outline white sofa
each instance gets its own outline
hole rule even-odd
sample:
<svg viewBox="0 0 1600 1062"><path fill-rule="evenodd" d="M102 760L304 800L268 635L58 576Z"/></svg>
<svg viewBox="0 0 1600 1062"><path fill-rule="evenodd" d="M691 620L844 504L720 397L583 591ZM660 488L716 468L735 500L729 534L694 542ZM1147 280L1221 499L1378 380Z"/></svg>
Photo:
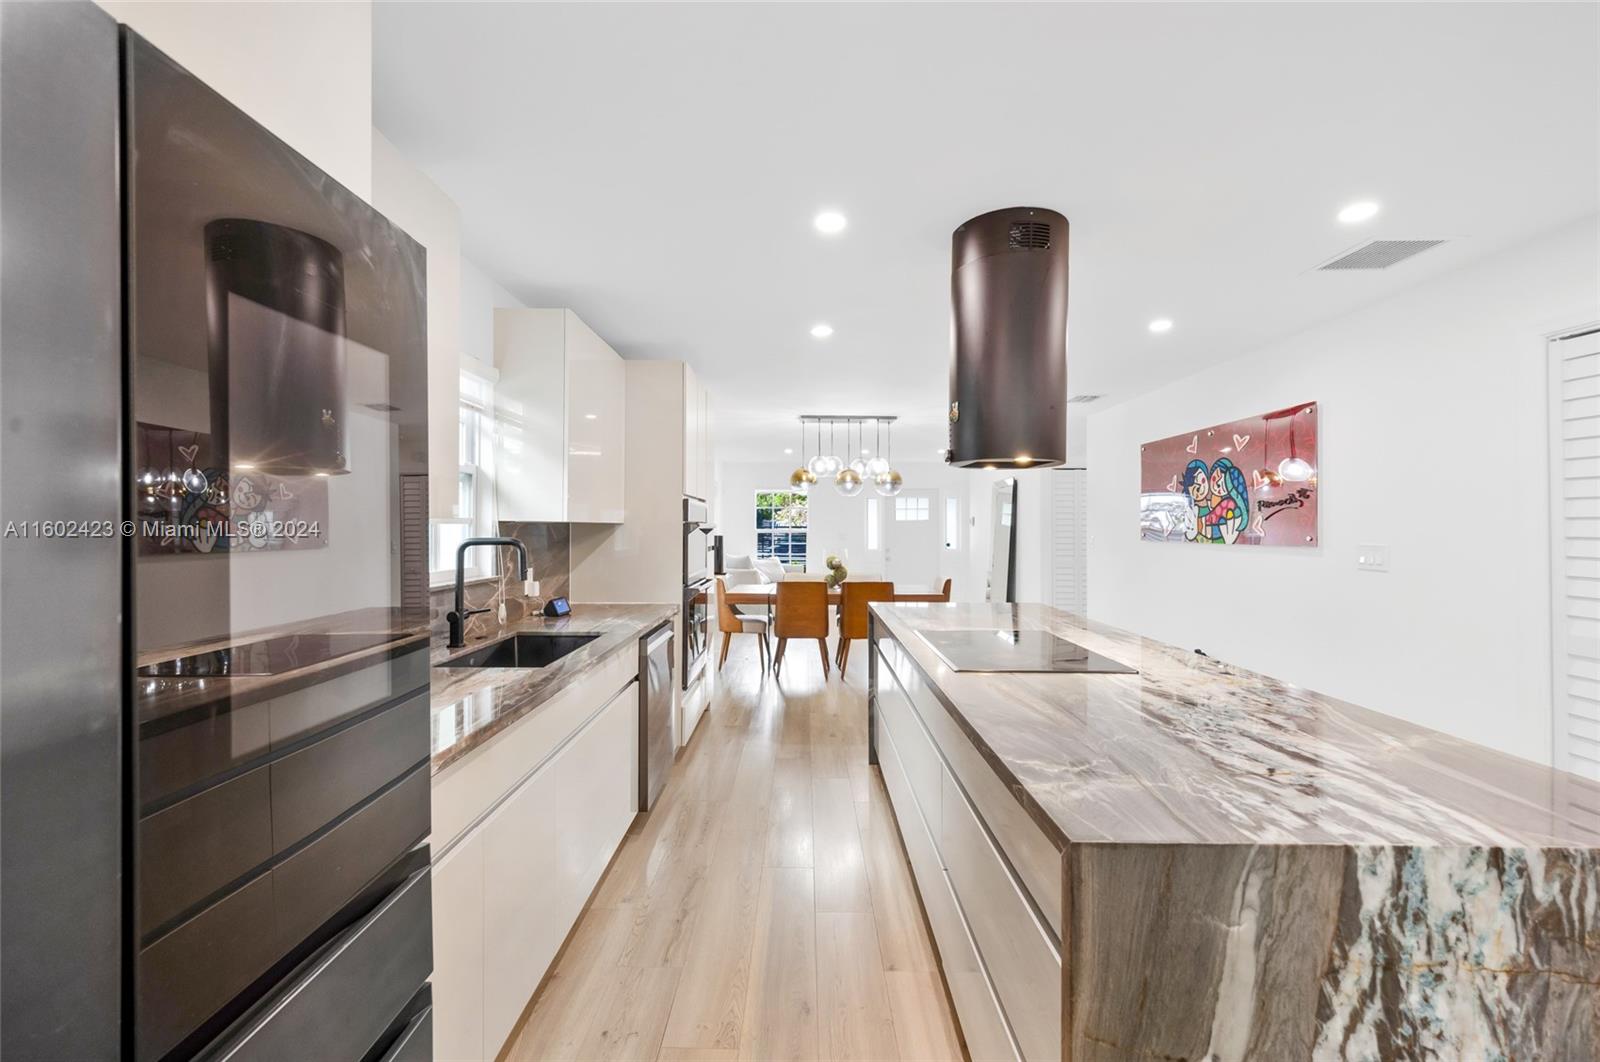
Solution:
<svg viewBox="0 0 1600 1062"><path fill-rule="evenodd" d="M726 555L724 564L725 574L723 578L730 589L737 586L770 584L783 581L787 574L778 561L770 559L756 559L751 555Z"/></svg>

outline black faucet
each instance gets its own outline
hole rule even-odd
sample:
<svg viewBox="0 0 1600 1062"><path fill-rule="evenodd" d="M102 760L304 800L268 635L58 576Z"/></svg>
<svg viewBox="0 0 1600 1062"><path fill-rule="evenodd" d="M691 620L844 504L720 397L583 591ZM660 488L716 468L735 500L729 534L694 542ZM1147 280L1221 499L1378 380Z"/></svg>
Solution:
<svg viewBox="0 0 1600 1062"><path fill-rule="evenodd" d="M465 646L464 627L466 619L472 615L490 611L488 608L466 609L464 599L464 555L470 547L487 545L512 547L517 551L520 561L520 578L525 581L528 577L528 565L526 548L519 539L508 537L468 538L458 545L454 592L454 610L447 614L449 629L448 648L459 648Z"/></svg>

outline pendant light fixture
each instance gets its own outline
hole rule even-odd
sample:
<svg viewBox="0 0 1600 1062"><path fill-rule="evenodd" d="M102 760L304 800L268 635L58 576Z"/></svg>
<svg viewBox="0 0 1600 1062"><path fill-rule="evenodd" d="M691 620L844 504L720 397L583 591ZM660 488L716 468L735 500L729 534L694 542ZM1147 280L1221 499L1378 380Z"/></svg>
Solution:
<svg viewBox="0 0 1600 1062"><path fill-rule="evenodd" d="M903 488L903 479L900 473L892 467L892 421L889 426L888 458L884 462L884 470L874 475L874 488L879 495L887 497L897 496Z"/></svg>
<svg viewBox="0 0 1600 1062"><path fill-rule="evenodd" d="M870 484L882 496L893 496L901 491L902 477L892 466L892 429L897 417L892 415L846 415L804 414L800 416L802 436L801 466L790 475L790 486L798 490L829 477L842 497L856 497ZM806 457L806 428L816 426L816 453ZM865 435L867 421L873 422L874 439L869 448ZM843 451L838 450L837 427L842 423L845 429ZM824 423L828 426L829 443L824 449L822 430ZM863 455L848 461L841 460L841 452L845 457L853 453Z"/></svg>
<svg viewBox="0 0 1600 1062"><path fill-rule="evenodd" d="M817 451L806 466L809 472L813 474L813 483L819 478L831 477L837 472L840 466L838 457L823 453L821 435L822 419L816 421L818 443ZM832 422L829 420L830 436L830 445L832 441Z"/></svg>
<svg viewBox="0 0 1600 1062"><path fill-rule="evenodd" d="M851 457L848 463L848 467L864 480L867 474L865 458L857 451L864 448L859 446L861 439L861 429L857 423L857 441L855 446L851 445L849 428L853 422L847 422L847 436L846 445Z"/></svg>
<svg viewBox="0 0 1600 1062"><path fill-rule="evenodd" d="M882 430L881 421L874 419L875 433L874 454L866 463L866 472L869 479L873 479L885 472L889 471L890 463L883 455L882 448Z"/></svg>
<svg viewBox="0 0 1600 1062"><path fill-rule="evenodd" d="M840 469L835 475L835 486L839 493L846 497L853 497L859 494L863 488L863 479L861 473L855 466L857 462L853 462L848 466ZM851 422L847 420L847 433L846 446L850 445L850 430Z"/></svg>
<svg viewBox="0 0 1600 1062"><path fill-rule="evenodd" d="M789 481L792 488L803 491L816 482L818 477L809 468L804 459L805 442L804 421L802 420L801 424L802 446L801 463L791 474Z"/></svg>

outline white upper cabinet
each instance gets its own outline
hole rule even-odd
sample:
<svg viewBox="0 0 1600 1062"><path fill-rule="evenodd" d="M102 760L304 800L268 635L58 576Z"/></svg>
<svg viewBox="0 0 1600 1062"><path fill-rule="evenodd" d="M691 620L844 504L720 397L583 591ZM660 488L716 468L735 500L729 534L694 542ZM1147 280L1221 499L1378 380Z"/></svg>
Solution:
<svg viewBox="0 0 1600 1062"><path fill-rule="evenodd" d="M708 392L700 385L691 367L684 365L684 479L683 494L708 501L712 493L712 450L710 434L710 406Z"/></svg>
<svg viewBox="0 0 1600 1062"><path fill-rule="evenodd" d="M626 379L622 359L572 311L557 309L497 309L495 313L495 362L500 377L496 388L498 517L503 520L596 523L622 523L624 511Z"/></svg>

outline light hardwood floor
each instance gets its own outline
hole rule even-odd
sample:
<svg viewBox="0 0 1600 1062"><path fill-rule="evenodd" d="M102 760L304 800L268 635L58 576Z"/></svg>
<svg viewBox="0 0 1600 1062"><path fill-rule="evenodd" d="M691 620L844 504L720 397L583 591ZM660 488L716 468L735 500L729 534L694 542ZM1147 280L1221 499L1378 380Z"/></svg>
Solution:
<svg viewBox="0 0 1600 1062"><path fill-rule="evenodd" d="M961 1059L962 1049L881 778L865 761L866 654L824 683L820 662L800 655L787 662L781 682L760 673L754 641L743 639L716 680L711 708L652 812L638 818L554 968L502 1055L509 1059L864 1059Z"/></svg>

